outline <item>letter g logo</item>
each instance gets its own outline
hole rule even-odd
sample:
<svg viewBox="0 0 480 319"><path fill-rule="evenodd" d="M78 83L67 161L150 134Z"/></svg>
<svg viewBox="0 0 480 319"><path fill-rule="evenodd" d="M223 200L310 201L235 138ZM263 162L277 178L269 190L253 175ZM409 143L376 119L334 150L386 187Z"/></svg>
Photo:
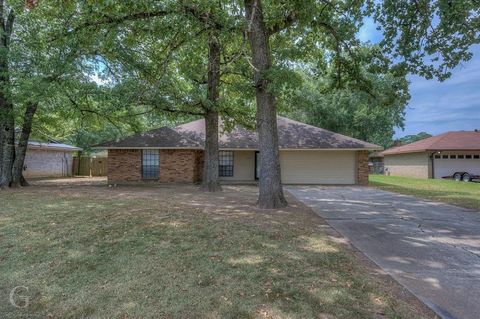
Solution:
<svg viewBox="0 0 480 319"><path fill-rule="evenodd" d="M10 291L9 300L12 305L17 308L27 308L29 305L29 297L27 296L22 295L22 293L28 292L28 287L24 286L16 286Z"/></svg>

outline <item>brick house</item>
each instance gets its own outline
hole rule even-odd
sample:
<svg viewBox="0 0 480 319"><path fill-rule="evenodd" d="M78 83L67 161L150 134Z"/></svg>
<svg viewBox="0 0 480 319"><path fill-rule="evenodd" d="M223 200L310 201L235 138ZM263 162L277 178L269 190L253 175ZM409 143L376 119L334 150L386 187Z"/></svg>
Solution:
<svg viewBox="0 0 480 319"><path fill-rule="evenodd" d="M135 183L147 181L153 182L196 183L201 181L203 164L203 148L205 127L204 120L202 119L172 128L164 127L125 138L121 140L108 142L98 145L96 149L108 149L108 167L107 174L109 183ZM366 184L368 180L368 152L374 150L382 150L379 146L279 116L277 120L278 127L282 183L287 184ZM219 148L219 179L225 183L254 183L258 178L260 169L259 165L258 138L256 132L248 130L238 125L230 131L225 131L220 123Z"/></svg>

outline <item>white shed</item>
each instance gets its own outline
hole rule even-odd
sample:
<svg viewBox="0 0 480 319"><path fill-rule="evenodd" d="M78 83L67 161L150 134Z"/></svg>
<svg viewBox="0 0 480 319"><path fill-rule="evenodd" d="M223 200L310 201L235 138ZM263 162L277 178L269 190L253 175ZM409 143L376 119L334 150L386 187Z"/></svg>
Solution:
<svg viewBox="0 0 480 319"><path fill-rule="evenodd" d="M53 177L72 176L73 153L77 151L81 151L82 149L71 145L56 143L47 143L32 141L30 141L27 148L23 174L26 178L37 177Z"/></svg>

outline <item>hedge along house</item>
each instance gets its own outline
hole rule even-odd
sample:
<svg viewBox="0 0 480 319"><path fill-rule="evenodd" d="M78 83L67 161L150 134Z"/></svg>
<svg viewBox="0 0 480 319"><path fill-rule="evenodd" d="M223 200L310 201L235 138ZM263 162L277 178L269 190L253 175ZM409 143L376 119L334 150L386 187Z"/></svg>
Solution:
<svg viewBox="0 0 480 319"><path fill-rule="evenodd" d="M448 176L452 176L455 172L467 172L480 175L480 132L476 131L454 131L445 133L425 139L409 144L389 149L382 152L384 156L384 169L386 175L423 178L440 178Z"/></svg>
<svg viewBox="0 0 480 319"><path fill-rule="evenodd" d="M70 145L57 143L48 143L33 141L29 141L28 144L23 170L23 174L26 178L49 177L59 177L72 176L73 154L78 151L83 149Z"/></svg>
<svg viewBox="0 0 480 319"><path fill-rule="evenodd" d="M118 141L106 142L95 147L95 149L108 149L108 165L107 174L109 184L147 181L193 183L201 181L203 166L203 149L205 130L205 121L201 119L174 128L164 127L128 137ZM381 147L349 137L282 117L277 118L278 127L282 183L287 184L366 184L368 180L368 153L372 150L380 150ZM258 179L260 170L257 133L237 125L229 132L223 130L220 122L219 151L219 180L225 183L254 183Z"/></svg>

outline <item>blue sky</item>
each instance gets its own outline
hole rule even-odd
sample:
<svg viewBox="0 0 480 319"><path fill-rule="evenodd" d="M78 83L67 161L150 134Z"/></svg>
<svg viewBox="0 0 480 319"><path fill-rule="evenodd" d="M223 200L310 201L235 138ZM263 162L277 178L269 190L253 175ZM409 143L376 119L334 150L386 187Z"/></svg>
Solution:
<svg viewBox="0 0 480 319"><path fill-rule="evenodd" d="M406 111L405 130L397 129L395 137L399 137L424 131L434 135L453 130L467 130L480 129L480 46L471 47L474 55L471 60L463 63L453 70L452 77L442 82L435 80L429 80L416 76L409 76L411 99ZM358 35L361 41L379 42L381 36L375 26L374 21L368 18Z"/></svg>

